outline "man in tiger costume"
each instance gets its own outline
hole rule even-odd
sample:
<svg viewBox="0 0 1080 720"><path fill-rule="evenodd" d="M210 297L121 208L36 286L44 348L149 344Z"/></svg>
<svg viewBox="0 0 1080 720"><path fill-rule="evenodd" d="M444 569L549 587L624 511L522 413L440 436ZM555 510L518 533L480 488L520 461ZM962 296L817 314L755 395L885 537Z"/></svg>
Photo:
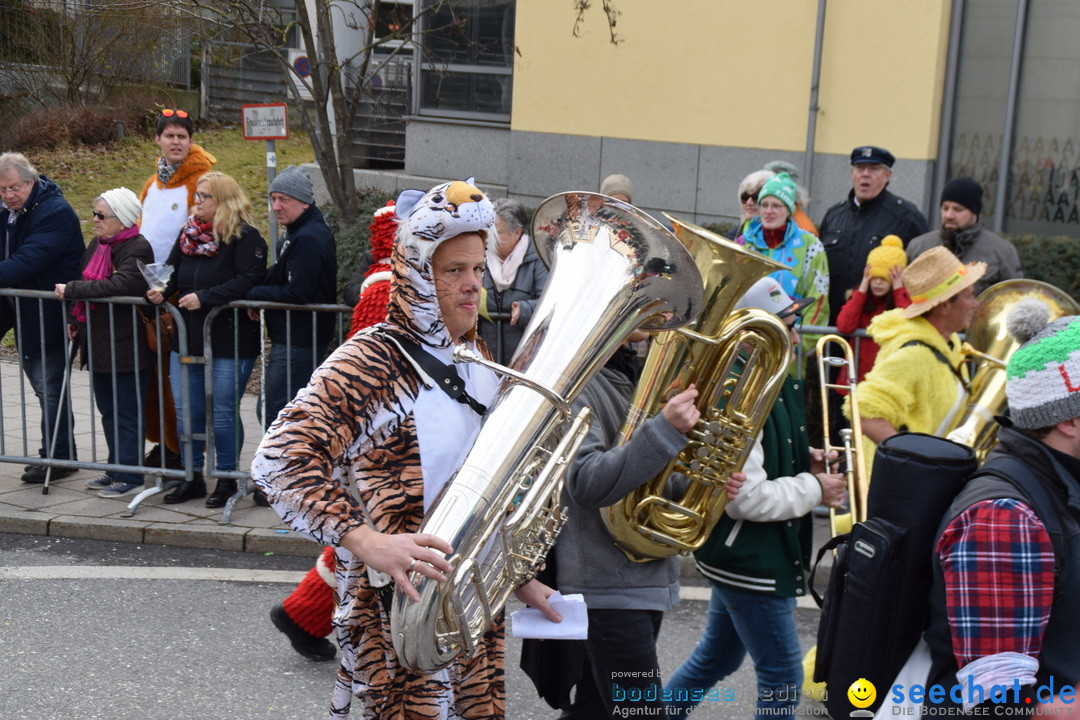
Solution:
<svg viewBox="0 0 1080 720"><path fill-rule="evenodd" d="M433 674L415 674L400 666L391 641L389 616L370 580L368 569L385 573L414 601L420 597L407 578L410 570L441 582L452 568L445 558L453 549L437 536L416 533L427 508L468 452L482 420L476 408L493 400L499 380L489 369L469 364L455 366L470 397L456 401L438 387L426 387L405 349L410 343L447 365L456 342L477 343L475 328L485 260L485 243L493 241L494 212L489 200L470 182L455 181L437 186L426 193L405 190L395 204L401 223L392 259L393 277L386 321L349 339L315 372L309 385L284 409L264 437L252 465L252 476L277 512L295 530L333 547L338 606L334 622L342 657L329 718L347 718L354 700L361 717L385 720L453 719L483 720L503 718L505 707L503 629L501 620L490 629L471 658L459 657L448 667ZM552 590L534 580L518 588L518 598L560 621L545 600Z"/></svg>

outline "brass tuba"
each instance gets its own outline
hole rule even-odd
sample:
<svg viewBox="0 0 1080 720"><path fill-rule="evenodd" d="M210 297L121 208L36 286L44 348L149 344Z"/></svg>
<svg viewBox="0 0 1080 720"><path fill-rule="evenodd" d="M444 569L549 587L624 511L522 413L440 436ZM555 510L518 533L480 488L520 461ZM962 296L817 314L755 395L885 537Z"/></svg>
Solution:
<svg viewBox="0 0 1080 720"><path fill-rule="evenodd" d="M677 236L693 257L704 282L705 304L697 320L686 328L661 333L654 338L626 420L620 432L620 443L626 443L639 425L658 412L670 396L694 383L700 392L696 404L702 417L688 435L691 441L661 473L613 505L602 509L602 517L617 546L632 560L641 561L689 553L704 544L726 506L725 484L730 474L742 468L783 384L791 359L791 343L787 326L772 314L754 309L731 310L753 283L784 266L698 226L667 216ZM677 501L663 495L671 474L682 473L689 483Z"/></svg>
<svg viewBox="0 0 1080 720"><path fill-rule="evenodd" d="M513 589L532 576L554 542L566 515L560 503L565 473L590 425L588 408L571 420L570 403L635 328L669 329L690 322L702 306L702 282L693 260L676 238L653 218L625 203L603 195L581 192L555 195L538 206L533 219L533 240L551 275L509 366L504 378L464 462L435 499L418 531L443 537L455 550L449 560L454 568L444 584L412 572L421 600L415 604L397 589L391 609L391 636L401 664L415 672L432 672L449 664L459 652L471 654L500 612Z"/></svg>
<svg viewBox="0 0 1080 720"><path fill-rule="evenodd" d="M1080 306L1065 292L1047 283L1026 279L1013 279L997 283L984 290L978 297L980 305L966 333L965 353L979 361L971 382L967 406L947 433L946 438L973 448L980 463L996 443L997 425L992 418L1004 411L1007 405L1005 393L1005 365L1020 343L1007 332L1006 323L1008 314L1020 299L1034 298L1043 301L1049 307L1051 320L1080 313Z"/></svg>

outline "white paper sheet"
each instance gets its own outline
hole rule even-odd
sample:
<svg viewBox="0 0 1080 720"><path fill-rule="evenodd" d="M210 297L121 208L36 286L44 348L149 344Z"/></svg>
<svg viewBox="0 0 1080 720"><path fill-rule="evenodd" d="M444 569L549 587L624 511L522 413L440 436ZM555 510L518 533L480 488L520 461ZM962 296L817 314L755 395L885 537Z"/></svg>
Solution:
<svg viewBox="0 0 1080 720"><path fill-rule="evenodd" d="M548 598L549 604L562 616L562 622L558 623L551 622L537 609L526 607L513 612L510 617L511 621L511 633L513 637L520 638L553 639L586 639L588 630L587 606L581 594L562 596L557 591Z"/></svg>

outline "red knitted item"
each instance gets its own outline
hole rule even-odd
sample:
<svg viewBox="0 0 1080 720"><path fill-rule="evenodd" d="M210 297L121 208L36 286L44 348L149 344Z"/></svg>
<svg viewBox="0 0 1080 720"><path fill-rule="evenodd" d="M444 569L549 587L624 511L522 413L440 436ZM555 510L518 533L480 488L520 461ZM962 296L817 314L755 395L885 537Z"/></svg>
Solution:
<svg viewBox="0 0 1080 720"><path fill-rule="evenodd" d="M318 567L313 567L295 589L282 603L287 615L303 630L315 637L325 637L332 632L332 619L336 603L333 589L320 574ZM332 547L325 547L319 561L332 570L334 564Z"/></svg>
<svg viewBox="0 0 1080 720"><path fill-rule="evenodd" d="M366 279L379 272L389 272L393 269L389 263L398 226L398 220L393 209L394 201L390 200L385 207L375 212L370 227L370 246L374 261L365 274ZM391 284L389 280L380 280L369 285L363 290L354 309L350 329L350 335L385 319Z"/></svg>
<svg viewBox="0 0 1080 720"><path fill-rule="evenodd" d="M349 334L354 334L358 331L382 321L386 317L391 285L390 281L381 281L371 284L362 292L354 309ZM390 265L374 264L371 269L379 268L389 270Z"/></svg>

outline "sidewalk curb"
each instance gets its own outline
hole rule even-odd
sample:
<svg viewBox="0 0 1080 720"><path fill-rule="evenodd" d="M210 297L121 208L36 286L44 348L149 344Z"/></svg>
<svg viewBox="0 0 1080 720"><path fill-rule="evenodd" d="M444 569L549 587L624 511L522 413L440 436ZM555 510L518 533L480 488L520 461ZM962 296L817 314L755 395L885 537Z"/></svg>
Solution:
<svg viewBox="0 0 1080 720"><path fill-rule="evenodd" d="M0 509L0 532L17 534L183 547L189 547L315 558L321 550L320 545L289 530L238 527L230 525L157 523L119 518L97 518L28 511Z"/></svg>

